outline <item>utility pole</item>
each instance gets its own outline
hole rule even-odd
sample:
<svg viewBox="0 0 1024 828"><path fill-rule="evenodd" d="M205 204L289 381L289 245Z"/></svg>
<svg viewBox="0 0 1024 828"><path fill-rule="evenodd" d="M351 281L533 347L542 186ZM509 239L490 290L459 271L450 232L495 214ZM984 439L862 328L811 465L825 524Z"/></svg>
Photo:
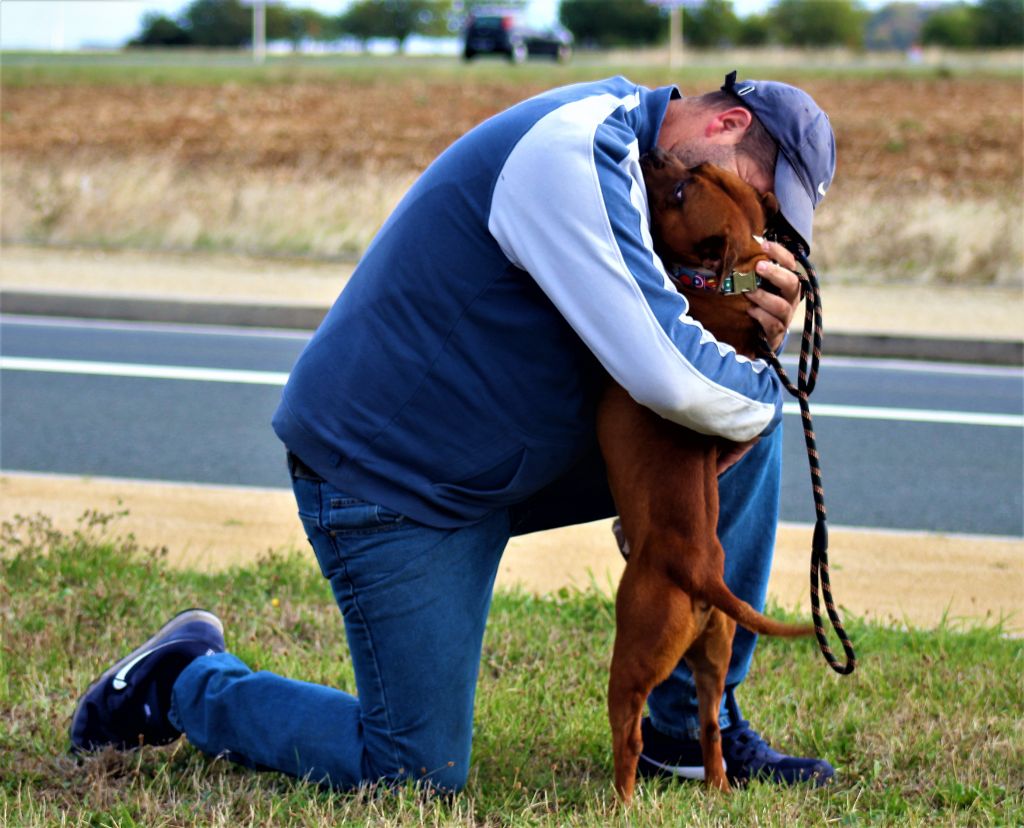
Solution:
<svg viewBox="0 0 1024 828"><path fill-rule="evenodd" d="M57 3L57 14L51 36L51 50L61 52L65 51L65 13L64 2Z"/></svg>
<svg viewBox="0 0 1024 828"><path fill-rule="evenodd" d="M683 59L683 6L703 2L703 0L647 0L648 3L668 10L670 23L669 44L669 70L676 70L682 67Z"/></svg>
<svg viewBox="0 0 1024 828"><path fill-rule="evenodd" d="M669 64L670 70L676 70L681 68L683 60L683 18L681 5L674 5L670 7L670 23Z"/></svg>
<svg viewBox="0 0 1024 828"><path fill-rule="evenodd" d="M266 4L265 0L256 0L253 4L253 57L255 62L259 64L264 63L266 56Z"/></svg>

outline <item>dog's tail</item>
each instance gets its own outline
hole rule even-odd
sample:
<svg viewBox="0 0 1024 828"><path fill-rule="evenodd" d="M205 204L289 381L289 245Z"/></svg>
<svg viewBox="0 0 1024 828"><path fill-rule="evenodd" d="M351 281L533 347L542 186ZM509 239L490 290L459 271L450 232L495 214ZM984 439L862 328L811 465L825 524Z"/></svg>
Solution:
<svg viewBox="0 0 1024 828"><path fill-rule="evenodd" d="M732 593L723 581L719 579L717 583L706 585L700 594L703 598L737 622L741 626L754 633L783 637L796 637L812 635L815 630L811 624L793 624L776 620L766 616L756 610L748 603L740 599Z"/></svg>

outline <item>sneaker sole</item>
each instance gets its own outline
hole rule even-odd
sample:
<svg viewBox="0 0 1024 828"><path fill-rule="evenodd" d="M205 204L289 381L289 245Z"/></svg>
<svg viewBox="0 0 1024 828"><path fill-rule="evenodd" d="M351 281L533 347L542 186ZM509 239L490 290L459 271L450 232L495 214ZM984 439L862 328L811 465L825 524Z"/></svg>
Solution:
<svg viewBox="0 0 1024 828"><path fill-rule="evenodd" d="M646 775L668 777L697 781L703 781L705 777L705 770L703 766L695 766L675 765L659 762L641 753L640 760L641 773ZM723 759L723 770L727 770L727 765Z"/></svg>
<svg viewBox="0 0 1024 828"><path fill-rule="evenodd" d="M182 612L172 618L146 641L112 666L93 682L79 698L71 722L69 733L74 734L84 709L84 702L94 689L115 675L125 666L149 650L154 648L161 640L187 624L195 622L203 622L215 627L223 639L223 622L211 612L200 609L189 609ZM85 751L86 749L75 744L72 737L72 751Z"/></svg>

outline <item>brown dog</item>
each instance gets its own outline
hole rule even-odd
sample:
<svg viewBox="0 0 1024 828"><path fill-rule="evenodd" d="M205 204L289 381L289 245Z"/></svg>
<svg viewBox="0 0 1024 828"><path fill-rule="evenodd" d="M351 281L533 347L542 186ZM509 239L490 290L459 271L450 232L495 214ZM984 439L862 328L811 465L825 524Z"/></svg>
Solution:
<svg viewBox="0 0 1024 828"><path fill-rule="evenodd" d="M706 783L728 791L721 748L718 715L736 622L753 632L785 636L807 635L814 629L770 620L733 595L723 581L724 552L716 533L719 507L717 473L718 456L731 445L724 440L692 432L639 405L619 386L611 382L598 411L598 437L630 554L616 600L616 632L608 695L617 791L626 803L632 798L641 747L641 715L647 694L685 658L693 673L697 690ZM752 235L764 232L767 218L778 210L775 197L758 193L739 178L707 163L689 170L674 157L657 150L642 160L657 251L667 266L681 265L714 270L719 277L752 272L758 260L768 258ZM750 302L741 292L727 297L716 292L683 288L694 316L717 337L751 358L757 351L761 327L746 313Z"/></svg>

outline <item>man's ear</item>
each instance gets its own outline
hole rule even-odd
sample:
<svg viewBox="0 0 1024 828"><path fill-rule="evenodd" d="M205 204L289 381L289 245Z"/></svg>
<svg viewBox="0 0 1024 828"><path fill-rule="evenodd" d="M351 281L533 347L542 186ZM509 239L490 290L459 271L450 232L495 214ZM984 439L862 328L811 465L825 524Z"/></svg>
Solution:
<svg viewBox="0 0 1024 828"><path fill-rule="evenodd" d="M735 106L715 114L705 127L705 137L718 144L735 145L743 138L752 121L752 114L742 106Z"/></svg>

